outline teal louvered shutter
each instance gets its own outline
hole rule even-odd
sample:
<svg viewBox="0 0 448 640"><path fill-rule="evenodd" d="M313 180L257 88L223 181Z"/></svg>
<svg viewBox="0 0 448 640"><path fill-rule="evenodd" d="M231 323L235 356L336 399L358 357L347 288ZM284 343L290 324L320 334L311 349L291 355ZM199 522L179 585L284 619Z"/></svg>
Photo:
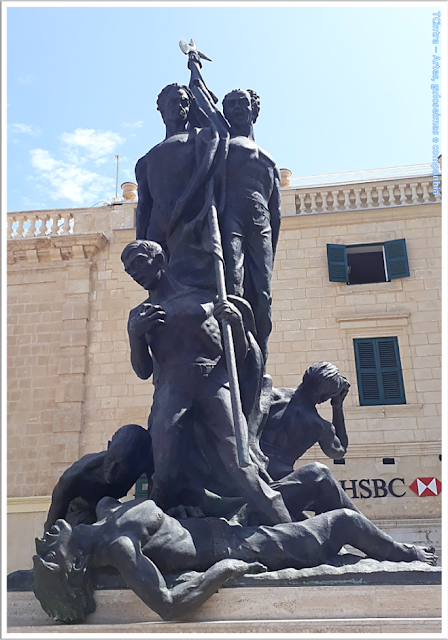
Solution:
<svg viewBox="0 0 448 640"><path fill-rule="evenodd" d="M397 337L388 337L386 338L354 339L355 357L360 406L377 405L406 404Z"/></svg>
<svg viewBox="0 0 448 640"><path fill-rule="evenodd" d="M327 255L329 274L329 280L332 282L348 282L348 270L346 250L345 245L327 244Z"/></svg>
<svg viewBox="0 0 448 640"><path fill-rule="evenodd" d="M147 476L145 473L136 481L135 486L135 490L134 497L137 498L145 498L147 497L148 485L148 481Z"/></svg>
<svg viewBox="0 0 448 640"><path fill-rule="evenodd" d="M379 338L376 340L380 367L383 396L383 404L405 404L405 399L404 390L398 344L398 340L395 336L394 338Z"/></svg>
<svg viewBox="0 0 448 640"><path fill-rule="evenodd" d="M388 276L390 280L399 278L408 277L410 276L405 239L400 239L396 240L390 241L384 243L385 254Z"/></svg>
<svg viewBox="0 0 448 640"><path fill-rule="evenodd" d="M378 370L375 356L374 339L355 339L354 342L357 377L360 405L374 405L381 404Z"/></svg>

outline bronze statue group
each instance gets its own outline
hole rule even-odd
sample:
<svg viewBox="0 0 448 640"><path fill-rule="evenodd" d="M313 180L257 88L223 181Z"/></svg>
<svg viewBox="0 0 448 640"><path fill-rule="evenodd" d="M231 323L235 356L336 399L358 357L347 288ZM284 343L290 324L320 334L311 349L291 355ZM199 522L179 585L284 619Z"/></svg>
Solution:
<svg viewBox="0 0 448 640"><path fill-rule="evenodd" d="M355 506L325 465L316 462L294 470L294 462L316 442L329 458L342 458L349 447L342 406L350 385L333 364L321 362L308 368L298 389L274 389L266 368L271 320L271 278L280 225L280 181L278 168L271 156L255 143L253 127L261 106L256 92L236 89L224 97L222 114L201 75L201 55L192 42L185 49L191 74L190 86L174 84L164 87L156 103L166 127L166 138L139 160L135 168L138 183L137 238L122 250L124 270L146 291L147 298L129 313L128 330L132 368L141 379L153 378L154 392L147 428L131 424L121 427L111 439L107 451L86 455L64 472L55 487L43 537L37 539L34 560L34 592L49 617L68 623L82 622L95 608L93 572L102 567L115 567L132 590L163 619L179 619L201 605L228 580L247 573L316 566L335 556L348 543L376 560L436 562L434 550L398 543L371 523ZM144 472L149 480L148 499L120 502ZM198 574L169 588L163 575L193 570ZM316 405L331 400L333 416L331 423L319 417ZM222 339L230 326L231 339Z"/></svg>

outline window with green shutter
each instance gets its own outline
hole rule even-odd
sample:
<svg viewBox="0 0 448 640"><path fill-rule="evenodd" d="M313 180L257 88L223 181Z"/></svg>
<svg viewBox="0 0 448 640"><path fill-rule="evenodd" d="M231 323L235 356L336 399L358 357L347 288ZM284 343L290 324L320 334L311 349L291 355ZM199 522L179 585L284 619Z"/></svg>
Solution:
<svg viewBox="0 0 448 640"><path fill-rule="evenodd" d="M383 337L379 338L372 338L354 339L354 346L357 378L360 406L406 404L398 342L397 337Z"/></svg>
<svg viewBox="0 0 448 640"><path fill-rule="evenodd" d="M383 282L387 282L397 278L410 277L405 238L381 243L357 245L349 245L327 244L327 255L329 274L329 280L333 282L344 282L350 285Z"/></svg>
<svg viewBox="0 0 448 640"><path fill-rule="evenodd" d="M348 282L348 270L346 249L345 245L327 244L327 256L329 272L329 280L335 282Z"/></svg>
<svg viewBox="0 0 448 640"><path fill-rule="evenodd" d="M406 244L405 239L399 239L393 241L385 242L384 245L385 258L388 274L390 280L410 276L407 255Z"/></svg>

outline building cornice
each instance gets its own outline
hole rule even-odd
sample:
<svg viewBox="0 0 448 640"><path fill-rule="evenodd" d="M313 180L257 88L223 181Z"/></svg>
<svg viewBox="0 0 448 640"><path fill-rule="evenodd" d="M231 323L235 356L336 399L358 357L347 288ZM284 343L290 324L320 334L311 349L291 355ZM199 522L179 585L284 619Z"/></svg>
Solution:
<svg viewBox="0 0 448 640"><path fill-rule="evenodd" d="M335 226L360 224L364 223L396 221L411 218L436 218L441 217L442 210L440 203L434 203L423 205L409 205L404 207L382 208L375 208L359 210L352 210L311 214L298 214L298 213L282 215L281 222L281 226L282 230L292 230L304 228L315 228Z"/></svg>
<svg viewBox="0 0 448 640"><path fill-rule="evenodd" d="M90 260L108 244L108 240L103 233L82 233L78 234L44 237L31 237L8 239L7 244L7 260L9 268L20 267L26 265L50 266L56 264L64 263L76 260Z"/></svg>

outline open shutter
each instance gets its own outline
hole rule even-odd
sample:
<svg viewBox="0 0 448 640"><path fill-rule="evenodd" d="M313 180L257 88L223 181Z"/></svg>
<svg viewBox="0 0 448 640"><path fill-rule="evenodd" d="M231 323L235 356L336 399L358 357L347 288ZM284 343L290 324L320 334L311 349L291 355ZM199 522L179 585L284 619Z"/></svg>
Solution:
<svg viewBox="0 0 448 640"><path fill-rule="evenodd" d="M354 339L354 346L360 406L406 404L404 389L397 337L385 337L387 338Z"/></svg>
<svg viewBox="0 0 448 640"><path fill-rule="evenodd" d="M382 404L380 393L379 373L376 361L374 339L354 339L355 358L360 406Z"/></svg>
<svg viewBox="0 0 448 640"><path fill-rule="evenodd" d="M405 239L400 239L396 240L390 241L384 243L385 254L388 276L390 280L399 278L408 277L410 276Z"/></svg>
<svg viewBox="0 0 448 640"><path fill-rule="evenodd" d="M348 269L346 251L345 245L327 244L327 255L329 274L329 280L332 282L348 282Z"/></svg>

